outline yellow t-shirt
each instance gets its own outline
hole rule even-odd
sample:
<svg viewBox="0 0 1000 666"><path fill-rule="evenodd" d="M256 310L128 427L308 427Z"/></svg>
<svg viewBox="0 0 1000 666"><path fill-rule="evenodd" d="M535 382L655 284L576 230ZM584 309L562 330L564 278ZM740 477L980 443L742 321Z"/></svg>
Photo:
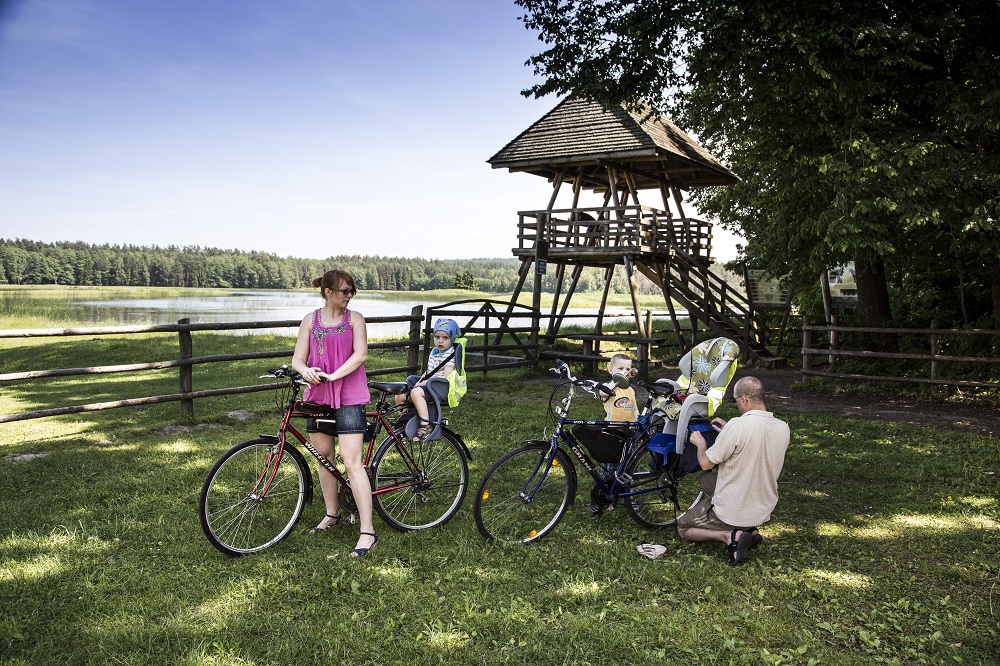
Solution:
<svg viewBox="0 0 1000 666"><path fill-rule="evenodd" d="M605 403L606 415L606 420L633 422L637 420L638 414L638 410L636 404L635 392L633 388L624 389L616 387L613 395L609 397Z"/></svg>

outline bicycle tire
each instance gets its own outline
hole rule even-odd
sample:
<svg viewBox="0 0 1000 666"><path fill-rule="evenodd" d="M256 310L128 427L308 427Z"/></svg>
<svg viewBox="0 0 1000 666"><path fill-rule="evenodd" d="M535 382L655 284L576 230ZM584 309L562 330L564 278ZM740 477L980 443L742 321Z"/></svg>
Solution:
<svg viewBox="0 0 1000 666"><path fill-rule="evenodd" d="M286 446L276 469L271 470L276 441L260 438L235 445L213 465L203 485L199 499L199 517L203 531L211 544L225 554L234 557L259 552L283 540L292 530L302 514L310 485L310 473L302 454L293 447ZM274 475L265 495L258 496L259 480L269 475L272 471Z"/></svg>
<svg viewBox="0 0 1000 666"><path fill-rule="evenodd" d="M421 442L407 441L404 430L400 427L395 433L404 443L402 449L391 434L381 443L374 456L371 466L375 489L401 485L400 489L373 495L373 508L390 527L402 532L426 529L442 525L454 516L464 501L468 488L468 462L463 449L453 434L443 429L441 439ZM409 454L409 458L403 453L403 449Z"/></svg>
<svg viewBox="0 0 1000 666"><path fill-rule="evenodd" d="M477 489L474 505L474 514L478 530L488 540L506 544L535 542L551 532L563 517L576 495L576 470L568 456L558 448L550 466L546 458L551 448L547 441L529 444L508 452L499 458L487 471Z"/></svg>
<svg viewBox="0 0 1000 666"><path fill-rule="evenodd" d="M678 465L679 457L671 452L664 466L659 463L659 454L651 453L644 447L634 453L626 465L625 472L631 479L627 492L638 492L639 494L623 497L622 500L630 517L640 525L651 528L673 527L678 517L701 498L702 493L695 474L681 472Z"/></svg>

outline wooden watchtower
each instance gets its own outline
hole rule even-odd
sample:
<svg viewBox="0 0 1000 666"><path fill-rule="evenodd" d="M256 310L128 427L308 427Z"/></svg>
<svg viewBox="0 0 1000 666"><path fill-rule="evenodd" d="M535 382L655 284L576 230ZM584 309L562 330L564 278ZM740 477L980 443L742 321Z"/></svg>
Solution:
<svg viewBox="0 0 1000 666"><path fill-rule="evenodd" d="M602 317L616 265L624 267L630 287L637 334L635 342L640 357L653 341L645 338L633 277L637 270L660 287L681 349L688 346L673 303L682 303L693 321L699 320L719 334L742 342L747 353L770 356L757 335L751 304L708 269L712 262L712 223L686 216L682 192L697 187L730 185L738 177L666 118L643 109L631 112L622 107L607 110L595 102L569 98L529 127L487 161L492 167L533 174L547 179L554 187L546 208L519 212L518 242L512 253L521 260L519 279L512 302L518 298L534 264L536 275L554 270L557 285L546 328L549 336L557 335L585 267L604 269L605 285L593 340L601 340ZM640 204L639 193L651 191L661 208ZM539 309L542 279L534 279L533 305ZM561 191L572 198L569 207L555 207Z"/></svg>

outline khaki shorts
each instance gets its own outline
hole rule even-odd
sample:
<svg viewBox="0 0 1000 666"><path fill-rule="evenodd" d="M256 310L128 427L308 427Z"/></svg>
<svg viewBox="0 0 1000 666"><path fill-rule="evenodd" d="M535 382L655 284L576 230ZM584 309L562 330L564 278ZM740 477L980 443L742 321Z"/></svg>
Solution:
<svg viewBox="0 0 1000 666"><path fill-rule="evenodd" d="M735 529L746 529L751 526L733 526L726 523L716 516L712 503L717 477L717 473L704 473L697 479L703 493L698 501L689 509L678 518L676 524L679 536L686 541L686 533L689 528L698 528L719 531L731 531Z"/></svg>

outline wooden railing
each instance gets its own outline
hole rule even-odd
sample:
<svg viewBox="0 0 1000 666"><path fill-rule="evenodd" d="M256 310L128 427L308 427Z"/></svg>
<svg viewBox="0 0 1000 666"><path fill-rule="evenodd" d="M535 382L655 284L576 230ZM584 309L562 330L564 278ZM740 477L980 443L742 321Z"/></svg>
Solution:
<svg viewBox="0 0 1000 666"><path fill-rule="evenodd" d="M549 242L549 251L572 250L595 251L605 250L666 253L675 248L705 260L710 260L712 223L690 218L674 218L667 212L646 206L633 205L617 207L596 207L527 211L519 211L518 249L533 253L537 239Z"/></svg>
<svg viewBox="0 0 1000 666"><path fill-rule="evenodd" d="M51 408L0 416L0 423L10 422L51 416L170 402L180 402L182 416L194 416L194 399L223 395L247 393L273 389L273 384L194 390L192 367L198 364L272 358L288 358L294 353L291 349L205 356L193 356L192 332L211 331L298 328L302 320L191 324L188 319L182 319L176 324L49 329L0 330L0 338L20 338L121 335L157 333L177 333L180 352L177 359L108 366L52 369L0 374L0 384L43 378L134 372L173 368L179 368L179 392L174 394L138 397L98 403ZM367 318L369 324L410 322L409 336L405 339L369 343L369 349L406 349L406 365L369 371L368 376L375 376L419 371L419 350L424 307L420 305L413 308L410 315Z"/></svg>
<svg viewBox="0 0 1000 666"><path fill-rule="evenodd" d="M810 377L825 377L856 380L902 382L930 386L933 395L940 386L1000 389L1000 381L989 380L984 381L948 376L949 366L959 364L990 365L1000 363L1000 358L994 353L988 356L952 355L942 353L942 340L987 336L993 337L990 347L995 350L1000 343L1000 331L983 329L942 329L933 325L927 329L907 328L877 328L840 325L835 316L832 322L814 324L807 315L802 317L802 382L807 383ZM837 371L840 358L856 358L906 361L908 368L927 368L927 376L894 376ZM861 334L870 341L872 336L889 336L899 340L904 338L913 341L909 346L927 350L919 352L891 352L844 348L844 335ZM816 369L820 364L816 363L817 357L825 360L825 370ZM821 337L825 346L818 345Z"/></svg>

